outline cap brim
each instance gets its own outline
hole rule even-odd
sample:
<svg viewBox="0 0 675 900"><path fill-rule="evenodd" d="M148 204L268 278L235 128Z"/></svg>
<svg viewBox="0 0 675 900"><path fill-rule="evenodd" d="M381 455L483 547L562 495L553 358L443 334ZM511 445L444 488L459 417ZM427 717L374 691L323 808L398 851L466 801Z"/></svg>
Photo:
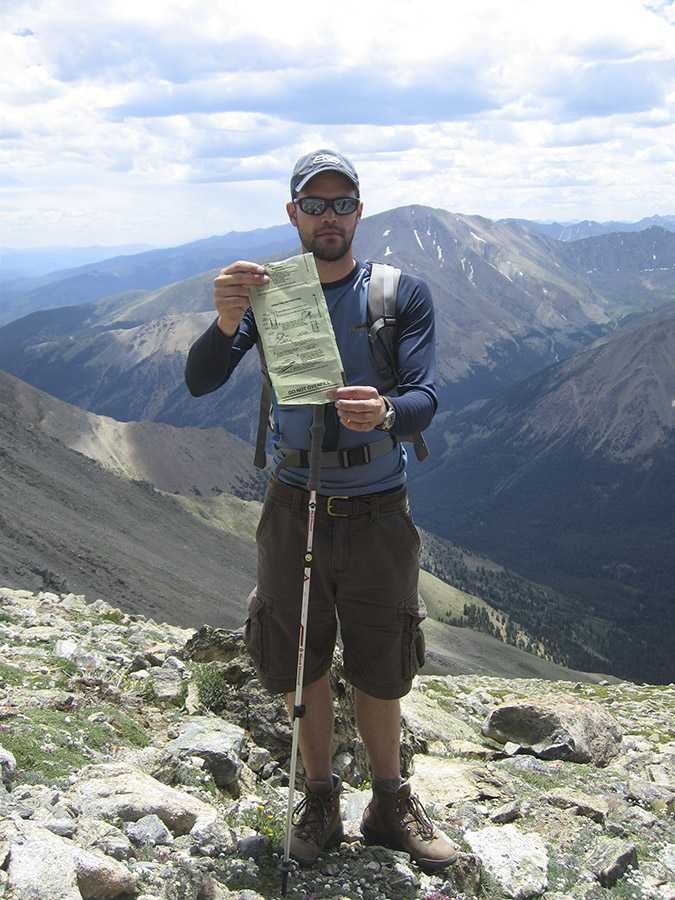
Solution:
<svg viewBox="0 0 675 900"><path fill-rule="evenodd" d="M314 171L304 177L294 188L295 193L299 192L309 181L317 175L328 171L332 171L336 172L349 180L357 191L358 194L360 190L359 186L344 170L334 166L324 166L318 168Z"/></svg>

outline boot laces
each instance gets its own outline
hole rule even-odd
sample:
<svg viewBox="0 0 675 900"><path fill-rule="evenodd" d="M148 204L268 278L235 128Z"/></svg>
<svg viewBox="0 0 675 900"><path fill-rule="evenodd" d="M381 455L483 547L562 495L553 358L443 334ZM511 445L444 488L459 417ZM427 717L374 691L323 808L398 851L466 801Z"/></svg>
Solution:
<svg viewBox="0 0 675 900"><path fill-rule="evenodd" d="M307 841L313 840L320 844L325 840L326 830L330 814L329 810L324 802L325 797L308 791L303 799L296 807L293 813L293 823L298 829L298 836Z"/></svg>
<svg viewBox="0 0 675 900"><path fill-rule="evenodd" d="M412 794L402 800L404 807L402 821L404 825L410 831L414 829L422 840L431 841L434 837L435 829L433 824L428 816L424 807L416 794Z"/></svg>

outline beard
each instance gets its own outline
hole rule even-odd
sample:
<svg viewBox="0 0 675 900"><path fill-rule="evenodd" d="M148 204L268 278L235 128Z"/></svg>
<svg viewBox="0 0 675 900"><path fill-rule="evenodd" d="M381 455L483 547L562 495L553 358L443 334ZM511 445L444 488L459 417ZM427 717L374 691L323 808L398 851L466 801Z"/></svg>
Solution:
<svg viewBox="0 0 675 900"><path fill-rule="evenodd" d="M333 230L339 233L340 237L325 238L319 235L315 235L313 231L298 227L298 233L303 247L308 251L312 252L317 259L327 262L333 262L342 258L350 251L356 226L346 229L333 227Z"/></svg>

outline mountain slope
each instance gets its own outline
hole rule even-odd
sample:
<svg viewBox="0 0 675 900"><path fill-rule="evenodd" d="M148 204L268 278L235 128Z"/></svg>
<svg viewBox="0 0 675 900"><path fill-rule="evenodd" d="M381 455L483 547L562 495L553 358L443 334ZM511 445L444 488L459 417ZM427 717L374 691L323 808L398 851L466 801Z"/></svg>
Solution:
<svg viewBox="0 0 675 900"><path fill-rule="evenodd" d="M147 484L129 481L104 470L101 466L22 420L15 410L0 402L0 489L3 497L0 518L0 581L10 586L82 593L90 599L112 597L125 610L164 618L178 625L206 622L233 628L241 625L245 601L255 577L255 549L252 543L201 524L170 497L159 493Z"/></svg>
<svg viewBox="0 0 675 900"><path fill-rule="evenodd" d="M589 634L589 641L612 662L608 670L653 681L674 679L672 648L675 618L672 586L675 582L675 399L675 304L670 304L572 358L524 381L474 412L457 417L443 416L447 450L414 480L421 525L446 538L475 548L522 574L580 599L579 617L597 615L616 624L615 632Z"/></svg>
<svg viewBox="0 0 675 900"><path fill-rule="evenodd" d="M250 446L223 429L175 428L171 426L147 422L122 422L92 414L35 389L15 378L0 371L0 403L13 410L21 422L30 424L48 436L98 462L108 470L132 480L148 482L161 491L189 496L212 497L224 493L230 493L242 498L261 495L267 477L253 466Z"/></svg>
<svg viewBox="0 0 675 900"><path fill-rule="evenodd" d="M597 337L609 323L604 299L594 295L583 278L556 258L557 244L522 228L505 226L477 216L462 216L414 205L365 219L358 229L354 247L359 258L370 257L392 263L424 278L429 283L437 307L440 384L457 385L470 401L476 393L466 385L480 370L482 382L504 383L506 366L511 380L570 353Z"/></svg>
<svg viewBox="0 0 675 900"><path fill-rule="evenodd" d="M675 225L670 232L658 227L651 227L638 233L612 233L592 239L575 240L561 246L561 255L570 267L586 277L590 285L602 296L611 297L614 315L619 316L634 313L637 307L649 309L675 299L675 287L673 275L675 271L675 242L672 235Z"/></svg>

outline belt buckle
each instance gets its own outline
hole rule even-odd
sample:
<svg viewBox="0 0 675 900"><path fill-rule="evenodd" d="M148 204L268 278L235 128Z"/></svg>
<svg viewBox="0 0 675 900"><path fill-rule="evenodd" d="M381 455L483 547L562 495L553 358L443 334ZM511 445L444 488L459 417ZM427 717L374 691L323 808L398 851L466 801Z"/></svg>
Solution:
<svg viewBox="0 0 675 900"><path fill-rule="evenodd" d="M341 513L333 511L332 506L333 501L338 500L346 500L350 499L346 496L341 496L335 495L327 498L326 507L327 514L334 517L347 517L349 513Z"/></svg>

